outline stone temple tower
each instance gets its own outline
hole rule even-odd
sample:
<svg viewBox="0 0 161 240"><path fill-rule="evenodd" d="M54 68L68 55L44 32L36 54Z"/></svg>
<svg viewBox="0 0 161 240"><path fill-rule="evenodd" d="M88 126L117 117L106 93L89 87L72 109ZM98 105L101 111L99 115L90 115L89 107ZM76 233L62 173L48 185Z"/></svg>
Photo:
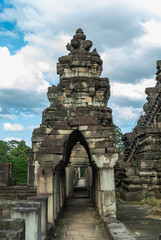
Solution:
<svg viewBox="0 0 161 240"><path fill-rule="evenodd" d="M78 29L70 42L66 47L69 52L67 56L60 57L57 66L57 72L60 76L60 83L56 86L49 87L47 95L50 103L49 107L42 112L42 122L39 127L33 131L32 142L32 146L33 152L29 162L29 184L37 186L37 195L46 194L50 195L49 205L51 205L50 218L51 223L55 219L66 197L72 190L71 182L72 176L67 176L72 174L70 157L74 146L78 144L85 149L88 157L88 164L87 168L90 168L89 184L92 195L101 214L115 216L115 194L114 173L113 168L118 158L118 151L115 147L115 141L113 124L111 115L112 111L107 105L108 100L110 96L110 87L108 78L100 78L102 70L102 61L96 50L90 51L92 45L92 41L88 40L81 29Z"/></svg>

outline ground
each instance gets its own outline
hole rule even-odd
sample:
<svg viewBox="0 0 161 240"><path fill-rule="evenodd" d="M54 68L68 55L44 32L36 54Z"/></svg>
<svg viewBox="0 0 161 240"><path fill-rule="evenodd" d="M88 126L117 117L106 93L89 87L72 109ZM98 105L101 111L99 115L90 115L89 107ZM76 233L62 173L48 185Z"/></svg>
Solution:
<svg viewBox="0 0 161 240"><path fill-rule="evenodd" d="M127 228L131 230L137 240L160 240L159 236L161 232L161 216L154 215L150 214L149 210L150 210L151 207L145 205L141 205L137 203L127 202L121 202L117 203L117 218L125 224Z"/></svg>

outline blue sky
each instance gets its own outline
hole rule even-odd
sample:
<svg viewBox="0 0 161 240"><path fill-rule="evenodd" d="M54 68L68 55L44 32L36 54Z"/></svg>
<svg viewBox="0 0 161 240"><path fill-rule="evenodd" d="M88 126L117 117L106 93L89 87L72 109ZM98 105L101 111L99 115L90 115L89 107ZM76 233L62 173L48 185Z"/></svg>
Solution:
<svg viewBox="0 0 161 240"><path fill-rule="evenodd" d="M33 129L41 124L42 111L49 106L46 94L49 86L58 84L59 78L56 73L56 65L58 58L68 53L65 47L75 33L76 29L82 28L88 39L93 40L93 47L97 49L103 61L103 70L102 77L109 77L111 85L111 97L108 104L113 110L113 121L125 132L130 131L139 114L146 99L144 89L155 85L156 61L161 59L161 13L160 15L161 4L160 0L101 0L97 1L85 0L80 1L72 0L61 0L57 1L51 0L6 0L0 2L0 139L5 141L13 139L23 139L31 146L31 137Z"/></svg>

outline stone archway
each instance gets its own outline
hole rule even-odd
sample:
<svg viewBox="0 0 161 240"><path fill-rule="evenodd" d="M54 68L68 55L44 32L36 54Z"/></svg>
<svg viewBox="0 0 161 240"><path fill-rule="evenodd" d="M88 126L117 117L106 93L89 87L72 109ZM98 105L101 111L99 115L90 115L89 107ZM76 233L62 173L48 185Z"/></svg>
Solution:
<svg viewBox="0 0 161 240"><path fill-rule="evenodd" d="M48 92L48 98L50 102L50 106L42 112L42 125L33 131L32 142L32 147L33 151L29 163L29 184L37 186L37 191L38 195L44 194L48 194L48 202L50 207L49 214L49 222L54 223L54 220L60 211L65 199L65 167L68 165L72 149L78 141L84 147L87 153L90 165L94 169L93 173L95 197L95 201L99 211L103 215L115 216L115 192L113 168L118 158L118 151L115 147L115 142L114 129L112 119L112 110L107 105L110 94L110 90L109 79L100 77L102 69L102 61L96 49L90 52L90 47L92 46L92 42L88 40L81 29L78 29L73 37L70 44L67 44L67 49L70 53L66 56L60 57L57 66L57 71L60 76L60 83L56 86L49 87Z"/></svg>

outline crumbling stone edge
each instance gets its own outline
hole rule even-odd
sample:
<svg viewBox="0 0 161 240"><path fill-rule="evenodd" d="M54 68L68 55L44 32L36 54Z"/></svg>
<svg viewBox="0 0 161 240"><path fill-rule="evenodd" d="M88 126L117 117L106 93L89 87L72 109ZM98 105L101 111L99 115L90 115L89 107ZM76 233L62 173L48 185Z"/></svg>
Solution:
<svg viewBox="0 0 161 240"><path fill-rule="evenodd" d="M110 240L136 240L136 239L132 234L126 227L123 223L116 219L115 218L105 217L102 216L101 219L110 238Z"/></svg>

